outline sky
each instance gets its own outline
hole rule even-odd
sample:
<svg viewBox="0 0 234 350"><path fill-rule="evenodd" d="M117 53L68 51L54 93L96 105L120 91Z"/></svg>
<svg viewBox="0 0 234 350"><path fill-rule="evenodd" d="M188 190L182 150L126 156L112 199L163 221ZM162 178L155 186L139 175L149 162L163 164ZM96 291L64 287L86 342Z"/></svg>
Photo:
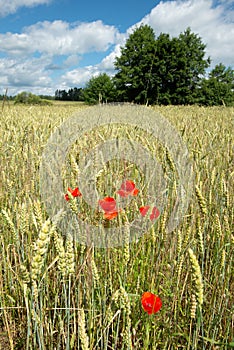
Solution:
<svg viewBox="0 0 234 350"><path fill-rule="evenodd" d="M84 0L0 0L0 94L4 94L8 88L8 95L14 95L23 91L29 91L35 94L54 95L56 89L65 90L75 87L84 87L91 77L106 73L111 76L115 75L114 64L115 58L121 54L121 50L130 34L141 24L148 24L153 28L156 37L161 33L169 33L171 37L177 36L188 27L201 38L206 47L206 57L210 56L212 61L210 69L221 62L227 67L234 68L234 0L178 0L174 1L140 0L119 0L113 2L109 0L90 1Z"/></svg>

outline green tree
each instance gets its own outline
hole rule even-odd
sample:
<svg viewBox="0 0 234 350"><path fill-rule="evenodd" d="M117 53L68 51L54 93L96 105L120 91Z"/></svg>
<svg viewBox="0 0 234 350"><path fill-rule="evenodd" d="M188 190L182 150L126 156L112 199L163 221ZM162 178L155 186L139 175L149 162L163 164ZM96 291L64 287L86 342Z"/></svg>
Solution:
<svg viewBox="0 0 234 350"><path fill-rule="evenodd" d="M154 84L152 72L154 61L156 47L155 46L155 37L153 29L147 25L142 25L131 34L126 42L125 47L121 47L121 56L116 58L115 65L117 72L114 79L118 93L118 98L122 101L126 101L140 103L146 103L149 99L151 103L155 93L154 88Z"/></svg>
<svg viewBox="0 0 234 350"><path fill-rule="evenodd" d="M169 34L161 33L158 37L155 42L156 49L155 54L153 65L151 71L151 79L154 83L152 84L154 92L153 96L154 96L152 103L161 104L167 105L172 103L172 95L175 89L175 80L176 82L175 74L178 69L177 54L178 47L176 39L171 39Z"/></svg>
<svg viewBox="0 0 234 350"><path fill-rule="evenodd" d="M81 101L82 99L82 88L80 88L74 87L73 89L69 89L68 94L68 95L70 99L70 100L75 101Z"/></svg>
<svg viewBox="0 0 234 350"><path fill-rule="evenodd" d="M199 102L204 105L219 105L234 106L234 70L229 67L227 68L221 63L216 65L214 69L209 73L208 79L203 79L201 83L201 87L198 92L199 98Z"/></svg>
<svg viewBox="0 0 234 350"><path fill-rule="evenodd" d="M177 38L172 38L167 34L161 33L156 39L153 29L147 25L142 25L131 34L126 42L125 47L121 47L121 56L116 59L115 66L117 72L114 79L120 100L125 101L143 103L148 102L152 104L156 103L161 104L189 104L194 102L195 98L196 87L210 62L209 58L204 60L205 52L205 46L197 35L191 32L190 27Z"/></svg>
<svg viewBox="0 0 234 350"><path fill-rule="evenodd" d="M25 92L25 91L16 95L15 100L14 98L14 103L16 104L20 103L23 104L34 104L47 105L51 105L52 103L53 102L40 98L40 97L29 92Z"/></svg>
<svg viewBox="0 0 234 350"><path fill-rule="evenodd" d="M116 90L113 82L111 78L105 73L103 73L96 77L91 78L86 85L86 86L83 91L83 95L84 101L88 104L96 104L99 102L112 102L116 100Z"/></svg>
<svg viewBox="0 0 234 350"><path fill-rule="evenodd" d="M169 83L171 99L171 104L192 104L195 102L196 94L196 89L210 64L210 58L205 59L205 44L203 44L201 38L197 35L191 32L189 27L185 32L180 34L178 38L175 38L173 41L175 45L174 58L173 56L174 63L173 80Z"/></svg>

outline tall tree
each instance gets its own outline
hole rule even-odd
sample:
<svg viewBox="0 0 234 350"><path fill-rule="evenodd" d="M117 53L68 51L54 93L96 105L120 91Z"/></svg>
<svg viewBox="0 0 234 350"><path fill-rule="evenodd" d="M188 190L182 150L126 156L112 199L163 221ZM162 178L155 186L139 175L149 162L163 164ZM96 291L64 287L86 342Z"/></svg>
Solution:
<svg viewBox="0 0 234 350"><path fill-rule="evenodd" d="M169 34L161 33L156 40L155 43L156 48L154 60L151 72L151 79L153 82L154 96L153 103L160 104L172 104L172 93L175 89L175 73L178 68L177 55L178 46L176 39L170 39Z"/></svg>
<svg viewBox="0 0 234 350"><path fill-rule="evenodd" d="M58 90L58 88L55 92L55 100L68 100L68 94L66 90Z"/></svg>
<svg viewBox="0 0 234 350"><path fill-rule="evenodd" d="M202 43L201 38L197 35L191 32L189 27L185 32L179 35L178 39L175 39L176 47L176 65L175 70L173 74L173 83L171 87L171 99L173 104L190 104L195 103L196 89L202 77L205 73L207 67L208 68L210 64L210 58L205 59L205 49L206 45Z"/></svg>
<svg viewBox="0 0 234 350"><path fill-rule="evenodd" d="M145 103L174 104L189 104L194 102L196 87L210 62L209 58L205 60L205 46L197 35L191 32L190 27L177 38L172 38L167 34L161 33L156 40L153 29L147 25L142 25L131 34L126 42L125 47L121 47L121 56L116 59L115 66L117 72L114 80L121 100L134 101L134 102Z"/></svg>
<svg viewBox="0 0 234 350"><path fill-rule="evenodd" d="M125 47L121 47L121 56L116 58L115 67L117 70L114 80L119 96L119 100L140 103L146 103L148 98L151 102L154 92L152 90L153 86L152 75L152 71L155 54L155 37L153 29L147 25L142 25L131 34L126 42Z"/></svg>
<svg viewBox="0 0 234 350"><path fill-rule="evenodd" d="M199 97L199 103L206 105L219 105L234 106L234 70L229 67L227 68L221 63L216 65L214 69L209 73L208 79L203 79L198 93Z"/></svg>
<svg viewBox="0 0 234 350"><path fill-rule="evenodd" d="M113 83L111 78L105 73L103 73L96 77L91 78L86 85L86 86L83 91L83 97L85 102L89 104L96 104L99 102L111 102L115 101L116 95L116 91Z"/></svg>

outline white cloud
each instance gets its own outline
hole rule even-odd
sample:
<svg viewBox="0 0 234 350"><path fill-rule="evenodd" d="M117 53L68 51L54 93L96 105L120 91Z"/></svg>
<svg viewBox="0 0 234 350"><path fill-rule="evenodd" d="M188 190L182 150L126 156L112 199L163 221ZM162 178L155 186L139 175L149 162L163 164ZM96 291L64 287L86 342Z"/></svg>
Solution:
<svg viewBox="0 0 234 350"><path fill-rule="evenodd" d="M60 86L64 89L68 88L72 86L78 86L83 87L87 82L91 78L100 75L98 74L106 73L111 76L115 75L114 62L117 56L120 56L121 53L120 48L123 44L126 36L122 36L121 39L121 44L117 44L112 52L107 56L98 64L92 66L88 66L80 68L74 69L62 75L60 82L61 82Z"/></svg>
<svg viewBox="0 0 234 350"><path fill-rule="evenodd" d="M39 91L50 88L52 81L49 75L49 72L44 69L51 61L47 58L40 58L38 59L30 59L26 60L12 59L0 59L0 84L4 89L9 86L9 94L14 95L17 91L21 91L25 90L34 92L35 91ZM50 91L54 94L54 89Z"/></svg>
<svg viewBox="0 0 234 350"><path fill-rule="evenodd" d="M35 91L35 87L43 89L46 84L53 94L56 88L68 88L72 86L82 86L92 77L108 69L108 58L100 65L79 68L68 71L69 67L77 65L81 59L83 54L92 52L105 51L111 46L119 41L123 37L114 26L104 25L101 20L89 23L79 23L71 24L61 21L56 21L52 22L44 21L25 28L22 33L12 33L0 34L0 52L7 56L1 60L4 68L0 71L2 77L0 80L4 85L16 87L22 85L24 90L27 86L31 91ZM64 73L52 85L52 79L50 75L59 70ZM64 56L63 62L59 64L53 62L53 57ZM36 54L43 57L43 59L32 57ZM110 56L114 56L114 51ZM67 73L62 71L66 69Z"/></svg>
<svg viewBox="0 0 234 350"><path fill-rule="evenodd" d="M173 1L161 2L146 16L142 20L138 25L141 23L150 25L154 30L157 37L161 32L168 33L172 36L177 36L188 27L202 38L203 43L207 44L206 51L208 56L211 56L214 65L220 62L225 64L234 66L234 58L233 54L234 50L234 27L232 19L234 11L229 10L227 12L227 3L221 3L214 7L212 0L181 0L177 1Z"/></svg>
<svg viewBox="0 0 234 350"><path fill-rule="evenodd" d="M97 76L102 72L97 65L93 66L87 66L82 68L78 68L68 72L62 75L60 81L60 89L65 89L72 86L84 86L87 81L91 78Z"/></svg>
<svg viewBox="0 0 234 350"><path fill-rule="evenodd" d="M106 71L113 71L114 69L114 63L117 56L118 58L121 54L121 45L119 44L118 43L115 47L114 51L113 51L107 56L102 60L99 66L102 69Z"/></svg>
<svg viewBox="0 0 234 350"><path fill-rule="evenodd" d="M51 2L53 0L10 0L6 1L4 0L0 0L0 17L3 17L9 15L7 14L12 14L16 12L20 7L32 7L44 4L47 4Z"/></svg>
<svg viewBox="0 0 234 350"><path fill-rule="evenodd" d="M72 25L66 22L59 20L52 22L44 21L25 28L22 34L12 33L0 34L0 38L1 44L0 51L9 53L7 55L28 55L29 53L38 52L45 53L51 55L59 55L82 54L92 51L106 51L110 45L116 43L117 30L114 26L104 25L101 20L89 23L83 23Z"/></svg>
<svg viewBox="0 0 234 350"><path fill-rule="evenodd" d="M73 54L73 55L68 56L64 62L65 67L70 67L78 64L78 63L80 59L81 58L77 55Z"/></svg>
<svg viewBox="0 0 234 350"><path fill-rule="evenodd" d="M0 51L6 56L0 60L0 85L12 87L11 92L19 88L33 91L47 88L53 94L56 88L65 86L69 87L82 85L94 75L103 70L97 66L81 68L64 73L53 86L51 75L55 71L62 71L78 64L82 54L94 51L106 51L109 47L117 42L119 35L118 30L113 26L104 25L101 20L89 23L81 23L71 24L61 21L50 22L46 21L24 28L23 33L12 33L0 34ZM65 56L63 62L59 64L53 62L53 57ZM34 58L35 54L41 56L41 58Z"/></svg>

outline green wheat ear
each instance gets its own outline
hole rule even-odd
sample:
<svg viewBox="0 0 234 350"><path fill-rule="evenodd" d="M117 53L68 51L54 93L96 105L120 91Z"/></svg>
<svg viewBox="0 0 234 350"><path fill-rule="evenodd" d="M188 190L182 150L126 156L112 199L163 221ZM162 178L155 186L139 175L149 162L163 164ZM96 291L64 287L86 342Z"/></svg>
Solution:
<svg viewBox="0 0 234 350"><path fill-rule="evenodd" d="M206 216L208 213L207 205L206 200L203 196L201 191L199 187L197 186L195 186L195 191L198 201L198 202L202 215Z"/></svg>
<svg viewBox="0 0 234 350"><path fill-rule="evenodd" d="M67 238L66 247L66 253L65 257L66 263L67 273L70 274L74 274L75 272L75 258L74 253L73 240L71 234L68 234Z"/></svg>
<svg viewBox="0 0 234 350"><path fill-rule="evenodd" d="M94 252L92 252L91 261L91 267L93 279L94 285L96 287L98 287L100 281L100 277L98 271L95 261L94 256Z"/></svg>
<svg viewBox="0 0 234 350"><path fill-rule="evenodd" d="M197 217L196 225L196 229L197 233L199 246L202 257L204 254L204 243L203 234L200 221L200 217Z"/></svg>
<svg viewBox="0 0 234 350"><path fill-rule="evenodd" d="M89 350L89 338L86 332L86 328L85 313L83 308L81 308L78 312L78 318L79 334L79 338L81 343L82 349L83 350Z"/></svg>
<svg viewBox="0 0 234 350"><path fill-rule="evenodd" d="M190 317L193 319L197 318L196 317L197 302L196 297L193 293L191 299Z"/></svg>
<svg viewBox="0 0 234 350"><path fill-rule="evenodd" d="M190 261L192 265L193 273L193 278L195 282L195 286L197 301L200 306L204 305L203 304L203 283L201 271L198 261L192 249L190 248L188 249Z"/></svg>
<svg viewBox="0 0 234 350"><path fill-rule="evenodd" d="M37 281L41 273L42 268L44 263L45 256L47 252L48 246L50 239L50 220L47 220L42 226L42 227L37 240L35 244L35 253L32 259L31 277L33 281Z"/></svg>
<svg viewBox="0 0 234 350"><path fill-rule="evenodd" d="M6 210L3 209L2 212L4 218L10 230L10 232L12 236L14 243L16 243L19 239L19 235L16 227L15 224L14 224L12 219Z"/></svg>
<svg viewBox="0 0 234 350"><path fill-rule="evenodd" d="M34 202L33 205L34 210L33 217L35 224L35 225L37 229L41 229L44 220L43 219L42 209L40 201L39 202L38 200Z"/></svg>
<svg viewBox="0 0 234 350"><path fill-rule="evenodd" d="M66 264L65 249L63 244L63 240L62 238L56 230L53 235L54 242L56 251L58 255L58 259L57 264L58 262L58 269L62 274L64 278L66 275Z"/></svg>

